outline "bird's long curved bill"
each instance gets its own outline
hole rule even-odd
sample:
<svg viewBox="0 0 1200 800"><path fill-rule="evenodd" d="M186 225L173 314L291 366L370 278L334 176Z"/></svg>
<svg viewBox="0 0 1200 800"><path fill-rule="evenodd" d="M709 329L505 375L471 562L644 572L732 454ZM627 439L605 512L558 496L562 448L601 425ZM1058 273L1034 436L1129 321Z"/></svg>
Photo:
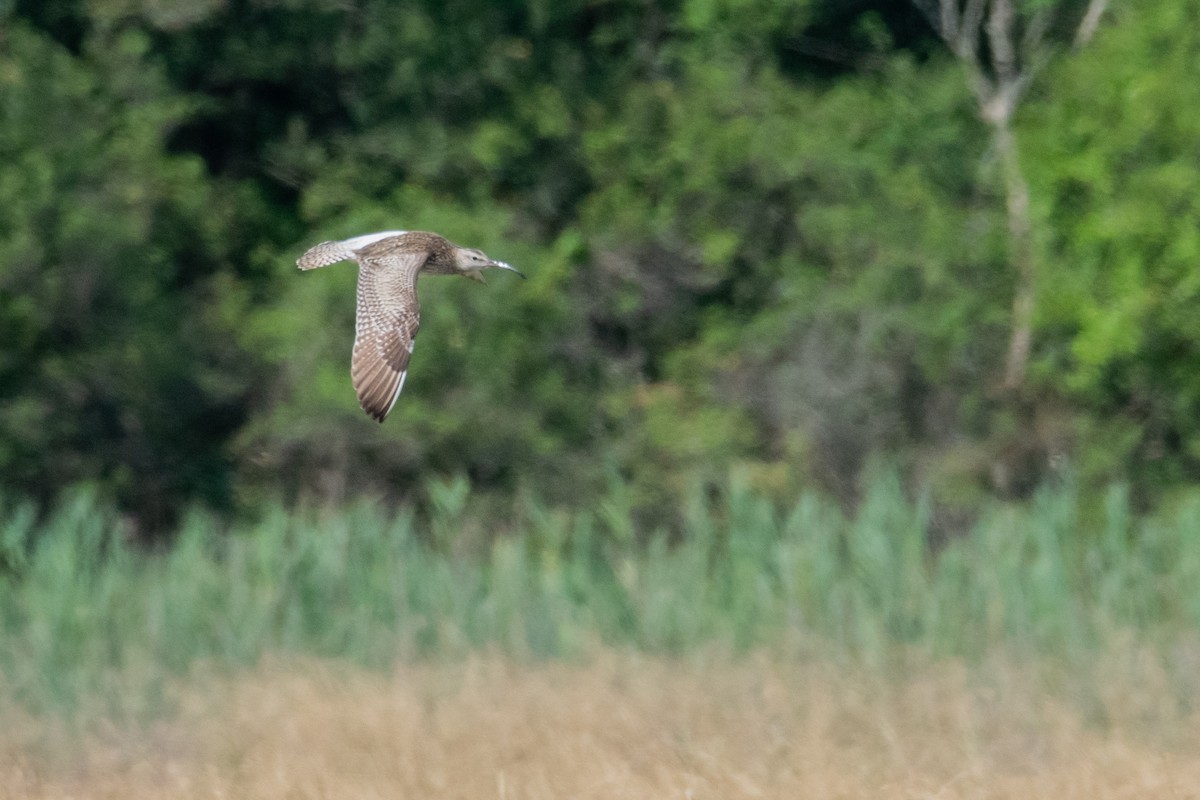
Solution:
<svg viewBox="0 0 1200 800"><path fill-rule="evenodd" d="M525 275L507 263L493 260L489 265L489 266L503 269L514 272L523 279L526 279Z"/></svg>

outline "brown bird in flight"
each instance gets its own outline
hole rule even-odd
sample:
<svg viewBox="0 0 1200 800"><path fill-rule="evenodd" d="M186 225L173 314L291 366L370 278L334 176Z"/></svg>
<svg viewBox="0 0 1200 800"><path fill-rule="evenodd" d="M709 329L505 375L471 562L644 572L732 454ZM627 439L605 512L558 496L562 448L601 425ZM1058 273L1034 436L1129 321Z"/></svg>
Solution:
<svg viewBox="0 0 1200 800"><path fill-rule="evenodd" d="M416 286L419 273L464 276L483 283L482 269L499 268L522 274L508 264L490 258L480 250L459 247L438 234L428 232L386 231L338 241L323 242L306 251L296 262L301 270L309 270L348 260L358 262L356 333L351 364L352 381L361 406L370 417L382 423L393 407L402 389L419 324L419 307Z"/></svg>

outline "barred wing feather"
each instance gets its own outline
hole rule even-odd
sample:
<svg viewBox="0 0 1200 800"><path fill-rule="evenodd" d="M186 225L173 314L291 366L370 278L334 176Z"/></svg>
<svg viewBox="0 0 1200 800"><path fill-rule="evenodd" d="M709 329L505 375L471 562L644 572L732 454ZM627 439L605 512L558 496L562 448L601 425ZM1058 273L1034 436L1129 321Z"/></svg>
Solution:
<svg viewBox="0 0 1200 800"><path fill-rule="evenodd" d="M376 258L363 259L360 264L357 298L356 336L353 350L351 370L353 384L363 410L376 421L383 422L393 407L403 387L419 324L419 307L416 291L417 275L428 254L423 253L395 253Z"/></svg>

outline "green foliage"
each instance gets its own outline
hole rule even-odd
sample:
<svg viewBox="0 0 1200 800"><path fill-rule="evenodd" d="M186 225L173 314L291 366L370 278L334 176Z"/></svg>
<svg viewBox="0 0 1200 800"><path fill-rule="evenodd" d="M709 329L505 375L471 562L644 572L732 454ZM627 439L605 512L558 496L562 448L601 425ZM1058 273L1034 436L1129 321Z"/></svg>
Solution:
<svg viewBox="0 0 1200 800"><path fill-rule="evenodd" d="M224 346L228 333L221 321L220 275L205 260L221 263L221 212L210 212L220 196L206 185L203 164L193 156L167 154L162 138L187 112L186 102L169 94L157 70L143 70L147 41L135 32L114 36L102 60L88 68L42 35L19 23L7 30L0 58L0 105L5 123L0 129L0 340L0 466L7 483L45 494L66 483L97 477L151 520L162 521L183 497L219 502L226 493L220 441L239 424L246 371L225 363L243 355Z"/></svg>
<svg viewBox="0 0 1200 800"><path fill-rule="evenodd" d="M523 658L586 656L599 644L683 654L711 645L733 648L820 648L876 662L904 650L974 659L1000 651L1059 657L1082 666L1131 635L1144 645L1177 641L1200 625L1200 506L1194 496L1163 517L1134 521L1126 488L1110 488L1103 507L1088 511L1070 484L1039 494L1029 510L992 505L972 530L933 553L927 548L928 504L908 502L893 476L873 481L858 513L850 518L817 494L804 493L788 506L773 504L736 475L713 494L690 490L679 510L686 534L672 546L661 532L639 528L625 488L616 484L597 511L566 511L522 497L497 513L470 500L465 480L430 485L431 514L389 513L363 501L338 512L266 510L257 521L225 529L205 512L187 515L169 552L150 553L130 547L123 522L89 490L70 495L44 522L34 523L28 505L6 504L0 518L0 691L33 706L71 707L82 696L134 700L168 677L201 665L220 667L252 663L265 655L312 654L383 666L397 659L454 658L483 647Z"/></svg>
<svg viewBox="0 0 1200 800"><path fill-rule="evenodd" d="M80 480L92 482L148 531L165 530L187 502L248 514L272 497L419 499L424 475L467 474L475 486L585 505L619 477L639 517L677 529L685 487L740 465L758 488L784 498L815 482L851 505L864 499L859 475L880 459L904 466L911 485L933 485L935 517L945 505L968 516L987 492L1024 497L1064 459L1077 465L1086 488L1127 480L1140 504L1186 483L1200 464L1200 365L1195 364L1197 272L1195 10L1166 0L1112 9L1087 48L1058 47L1019 109L1014 126L1030 185L1039 259L1033 375L1025 396L997 392L1013 293L998 167L962 72L912 4L687 0L652 7L630 0L513 4L310 0L172 3L51 0L0 4L0 480L42 501ZM422 280L424 323L403 399L382 429L358 413L347 377L354 275L349 264L302 276L292 266L305 247L322 239L395 228L433 229L520 266L529 282Z"/></svg>
<svg viewBox="0 0 1200 800"><path fill-rule="evenodd" d="M1113 474L1130 462L1144 465L1153 482L1169 483L1194 474L1200 456L1198 326L1194 309L1200 297L1200 201L1194 188L1200 184L1200 156L1193 144L1200 135L1200 87L1178 77L1200 54L1197 10L1184 4L1154 3L1141 9L1122 9L1116 24L1053 76L1061 102L1037 105L1029 139L1037 195L1041 200L1048 265L1041 309L1042 326L1056 334L1041 366L1043 379L1071 396L1101 434L1088 444L1099 450L1121 445L1123 461L1116 465L1102 452L1088 459L1100 474Z"/></svg>

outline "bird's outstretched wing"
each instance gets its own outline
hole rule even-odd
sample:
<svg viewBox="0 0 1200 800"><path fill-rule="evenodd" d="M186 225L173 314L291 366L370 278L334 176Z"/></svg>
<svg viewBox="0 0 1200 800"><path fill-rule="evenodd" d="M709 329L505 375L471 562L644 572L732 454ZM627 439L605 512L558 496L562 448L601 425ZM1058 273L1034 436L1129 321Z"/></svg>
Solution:
<svg viewBox="0 0 1200 800"><path fill-rule="evenodd" d="M402 389L419 324L419 308L416 291L417 276L429 253L425 252L394 252L378 256L361 258L358 278L356 332L351 369L353 384L363 410L376 421L383 422L393 407Z"/></svg>

